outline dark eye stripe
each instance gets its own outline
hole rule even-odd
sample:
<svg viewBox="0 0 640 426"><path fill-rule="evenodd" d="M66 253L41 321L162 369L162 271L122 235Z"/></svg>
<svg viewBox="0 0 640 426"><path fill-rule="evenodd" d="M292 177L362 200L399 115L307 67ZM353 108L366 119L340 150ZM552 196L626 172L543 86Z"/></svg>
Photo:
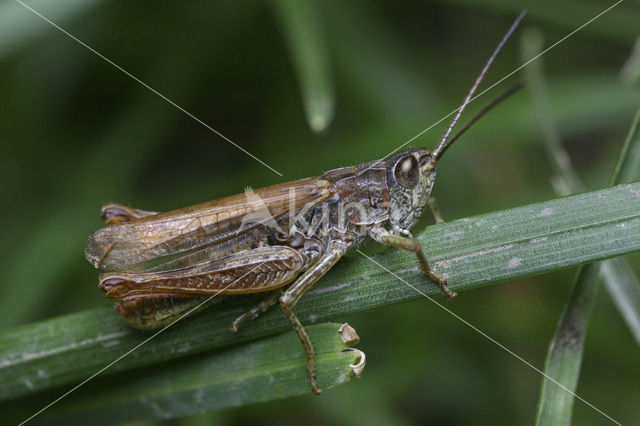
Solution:
<svg viewBox="0 0 640 426"><path fill-rule="evenodd" d="M412 188L418 183L419 179L419 167L418 162L413 155L408 155L397 162L394 171L394 176L397 182L404 187L408 188Z"/></svg>

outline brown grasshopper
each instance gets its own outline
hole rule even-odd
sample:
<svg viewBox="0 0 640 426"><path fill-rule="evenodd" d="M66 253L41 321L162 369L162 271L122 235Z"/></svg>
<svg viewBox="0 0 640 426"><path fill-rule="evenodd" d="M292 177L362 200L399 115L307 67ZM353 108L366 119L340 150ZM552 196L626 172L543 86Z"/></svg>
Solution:
<svg viewBox="0 0 640 426"><path fill-rule="evenodd" d="M487 107L456 135L447 139L453 128L497 54L523 17L524 13L518 17L492 54L436 148L431 152L424 148L407 148L388 158L328 171L318 177L305 178L165 213L149 212L118 204L106 204L101 211L107 225L90 236L85 249L86 258L96 267L109 272L100 275L99 286L116 304L126 323L141 329L159 328L202 306L217 302L216 294L226 296L267 292L271 293L261 304L233 321L232 330L236 331L242 320L256 317L278 301L306 350L307 366L313 392L320 393L317 383L313 346L304 327L293 312L293 308L305 292L327 272L349 250L357 246L369 236L379 243L414 252L422 271L439 286L449 299L457 295L449 289L445 280L430 267L419 243L412 239L410 232L425 208L429 209L438 223L443 221L431 193L436 175L436 165L445 151L473 121L513 91L506 93Z"/></svg>

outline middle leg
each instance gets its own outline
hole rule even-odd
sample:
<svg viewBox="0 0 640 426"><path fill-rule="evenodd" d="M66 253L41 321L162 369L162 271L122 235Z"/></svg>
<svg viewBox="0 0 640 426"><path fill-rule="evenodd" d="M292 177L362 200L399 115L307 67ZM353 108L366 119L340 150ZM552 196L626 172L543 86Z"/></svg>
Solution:
<svg viewBox="0 0 640 426"><path fill-rule="evenodd" d="M249 311L244 313L238 317L232 322L231 329L233 332L237 332L239 325L243 322L248 319L254 319L262 313L266 312L270 307L277 303L279 298L285 291L282 290L274 292Z"/></svg>

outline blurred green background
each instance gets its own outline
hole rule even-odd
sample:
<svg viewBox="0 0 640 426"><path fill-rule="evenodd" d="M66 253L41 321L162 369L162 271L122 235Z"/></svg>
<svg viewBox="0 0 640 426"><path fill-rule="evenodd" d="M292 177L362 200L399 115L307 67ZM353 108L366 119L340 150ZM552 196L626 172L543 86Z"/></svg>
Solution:
<svg viewBox="0 0 640 426"><path fill-rule="evenodd" d="M520 10L529 8L529 16L501 53L481 88L487 87L522 64L521 36L528 26L541 30L547 47L614 3L605 1L579 2L436 1L312 2L301 8L313 18L307 21L281 1L118 2L94 0L32 1L27 4L283 174L281 178L16 2L0 2L0 194L2 230L0 234L0 327L4 328L111 303L96 287L98 273L84 260L83 247L87 236L101 225L98 212L105 201L119 202L150 210L169 210L287 180L320 174L326 170L382 157L457 107L496 44ZM178 425L266 423L289 424L532 424L542 377L426 300L344 318L359 331L368 364L362 379L323 394L227 410L170 422ZM628 60L640 28L640 2L628 0L543 56L553 117L579 174L589 189L604 188L640 99L636 68ZM434 194L447 221L556 197L550 181L552 173L529 94L525 89L483 118L449 151L441 162ZM448 307L539 368L572 285L573 270L467 292ZM591 320L578 394L623 423L636 423L640 417L639 349L605 291L601 291ZM587 406L576 401L574 424L602 424L606 419ZM470 106L466 119L523 75L517 74ZM447 119L411 143L432 148L446 126ZM638 272L640 257L630 257Z"/></svg>

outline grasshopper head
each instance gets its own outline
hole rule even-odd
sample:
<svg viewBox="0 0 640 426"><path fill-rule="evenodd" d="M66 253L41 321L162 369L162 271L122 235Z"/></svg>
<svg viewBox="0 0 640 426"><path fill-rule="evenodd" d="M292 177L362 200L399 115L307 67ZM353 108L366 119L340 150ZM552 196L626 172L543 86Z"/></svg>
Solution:
<svg viewBox="0 0 640 426"><path fill-rule="evenodd" d="M463 103L457 110L446 131L432 152L422 148L406 148L387 160L386 167L387 184L390 196L389 215L389 221L392 226L392 232L399 233L408 231L414 226L426 205L432 189L435 178L437 162L451 145L456 140L480 117L500 102L521 88L522 84L515 85L484 108L466 125L455 135L449 137L457 121L468 104L473 100L473 96L487 71L504 44L527 13L523 11L515 20L490 57L468 93Z"/></svg>
<svg viewBox="0 0 640 426"><path fill-rule="evenodd" d="M436 173L435 167L436 161L427 149L418 147L412 147L399 152L387 160L386 175L389 192L389 220L393 231L398 232L410 230L418 220L427 202L434 184Z"/></svg>

